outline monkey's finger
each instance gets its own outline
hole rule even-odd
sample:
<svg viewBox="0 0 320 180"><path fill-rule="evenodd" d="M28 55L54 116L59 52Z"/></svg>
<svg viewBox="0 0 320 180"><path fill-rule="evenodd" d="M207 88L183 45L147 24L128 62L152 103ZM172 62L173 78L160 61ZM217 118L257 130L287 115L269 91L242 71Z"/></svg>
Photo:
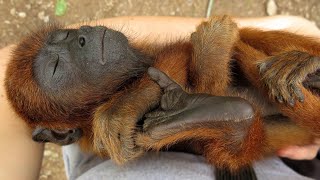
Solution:
<svg viewBox="0 0 320 180"><path fill-rule="evenodd" d="M169 78L166 74L159 70L155 68L151 67L149 68L148 69L148 73L151 78L155 81L156 81L158 85L166 91L174 89L181 88L178 84Z"/></svg>
<svg viewBox="0 0 320 180"><path fill-rule="evenodd" d="M156 122L157 118L169 117L172 116L177 115L183 111L185 109L180 109L182 110L174 110L168 111L164 111L158 110L160 111L155 111L145 114L146 119L144 120L147 121L151 121L155 120Z"/></svg>
<svg viewBox="0 0 320 180"><path fill-rule="evenodd" d="M295 104L295 101L293 97L290 97L287 101L287 102L292 108Z"/></svg>
<svg viewBox="0 0 320 180"><path fill-rule="evenodd" d="M295 105L295 98L293 97L293 93L289 87L288 86L287 92L282 92L281 94L285 102L292 107Z"/></svg>
<svg viewBox="0 0 320 180"><path fill-rule="evenodd" d="M143 129L145 131L146 131L151 128L159 125L166 122L171 121L174 119L173 117L180 114L183 110L173 110L171 111L157 111L149 113L145 115L146 119L144 120Z"/></svg>
<svg viewBox="0 0 320 180"><path fill-rule="evenodd" d="M171 117L160 117L156 118L152 118L146 119L143 125L143 131L147 132L149 130L156 126L158 126L168 121L170 121Z"/></svg>
<svg viewBox="0 0 320 180"><path fill-rule="evenodd" d="M279 103L283 103L283 101L284 101L282 96L281 95L277 95L279 96L276 96L276 98Z"/></svg>
<svg viewBox="0 0 320 180"><path fill-rule="evenodd" d="M284 100L281 94L278 90L274 89L271 89L271 97L272 97L277 101L280 103L283 103L284 101Z"/></svg>
<svg viewBox="0 0 320 180"><path fill-rule="evenodd" d="M155 111L145 114L145 117L148 118L155 118L160 116L164 116L165 115L165 111Z"/></svg>
<svg viewBox="0 0 320 180"><path fill-rule="evenodd" d="M261 63L258 65L259 71L262 75L263 74L267 71L268 68L267 67L268 64L266 62L262 62L264 63Z"/></svg>
<svg viewBox="0 0 320 180"><path fill-rule="evenodd" d="M273 57L269 58L266 60L266 61L258 63L258 66L260 74L264 74L265 73L269 70L270 70L271 67L277 59Z"/></svg>
<svg viewBox="0 0 320 180"><path fill-rule="evenodd" d="M295 99L293 97L293 93L289 86L287 84L283 83L277 83L276 92L277 90L277 97L279 96L280 99L277 100L283 100L281 101L284 102L290 105L290 106L294 106L295 102L294 103ZM282 103L280 101L278 102Z"/></svg>
<svg viewBox="0 0 320 180"><path fill-rule="evenodd" d="M299 101L300 102L304 102L304 95L301 90L297 85L292 84L291 86L290 84L290 88L293 94Z"/></svg>

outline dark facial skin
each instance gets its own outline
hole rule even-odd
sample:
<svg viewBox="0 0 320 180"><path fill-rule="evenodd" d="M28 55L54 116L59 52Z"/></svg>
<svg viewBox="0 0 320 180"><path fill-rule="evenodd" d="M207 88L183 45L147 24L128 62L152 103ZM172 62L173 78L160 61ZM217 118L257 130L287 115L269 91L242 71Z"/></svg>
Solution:
<svg viewBox="0 0 320 180"><path fill-rule="evenodd" d="M35 128L32 134L32 139L37 142L45 143L46 142L50 142L55 143L61 145L67 145L75 142L81 138L82 134L82 130L78 128L77 129L61 130L51 130L44 128L36 127L38 128Z"/></svg>
<svg viewBox="0 0 320 180"><path fill-rule="evenodd" d="M140 54L136 52L136 50L129 46L127 38L120 32L101 26L93 27L87 26L83 26L78 29L63 29L54 31L48 38L45 47L41 50L37 59L34 65L36 78L40 85L47 90L62 91L72 88L76 83L85 84L89 84L95 86L103 86L107 90L112 91L115 87L108 86L106 79L110 79L108 82L118 80L114 77L120 77L130 78L129 74L131 69L136 66L141 58Z"/></svg>
<svg viewBox="0 0 320 180"><path fill-rule="evenodd" d="M151 62L149 58L142 54L137 50L130 46L126 37L120 32L101 26L93 27L87 26L83 26L78 29L58 29L51 32L47 38L43 47L38 53L33 66L33 71L36 82L45 93L45 95L61 109L54 114L60 113L63 115L49 117L54 113L48 113L46 119L36 118L34 120L52 122L59 120L66 120L70 122L70 129L49 129L46 127L37 127L33 132L33 140L40 142L51 142L63 145L69 144L78 140L82 134L81 126L74 128L73 120L80 122L79 118L90 119L91 112L102 102L106 100L116 92L123 86L127 85L129 80L138 78L147 70Z"/></svg>

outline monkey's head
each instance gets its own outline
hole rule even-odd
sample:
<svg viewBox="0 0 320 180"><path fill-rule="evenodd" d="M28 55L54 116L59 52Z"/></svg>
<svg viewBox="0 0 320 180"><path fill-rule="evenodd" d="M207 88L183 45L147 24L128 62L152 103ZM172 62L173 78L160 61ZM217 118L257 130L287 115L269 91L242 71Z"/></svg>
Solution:
<svg viewBox="0 0 320 180"><path fill-rule="evenodd" d="M35 141L45 142L49 141L63 145L72 143L79 140L82 136L91 137L91 122L95 109L100 105L105 102L125 85L146 71L148 64L143 61L145 57L129 44L128 39L120 32L101 26L92 27L88 26L83 26L78 29L66 29L56 25L51 25L31 34L18 44L12 54L12 58L7 69L5 82L5 86L9 101L14 109L27 123L33 130L32 136Z"/></svg>

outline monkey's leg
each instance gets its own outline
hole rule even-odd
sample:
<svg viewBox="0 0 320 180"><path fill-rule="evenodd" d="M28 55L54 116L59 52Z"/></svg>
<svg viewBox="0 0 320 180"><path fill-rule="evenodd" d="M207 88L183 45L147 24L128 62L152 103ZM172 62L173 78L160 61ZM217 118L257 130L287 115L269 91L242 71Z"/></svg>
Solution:
<svg viewBox="0 0 320 180"><path fill-rule="evenodd" d="M115 97L111 101L104 104L96 111L93 122L94 146L95 151L102 156L110 156L112 160L113 160L119 164L122 164L141 155L144 151L140 147L136 146L135 141L137 130L137 123L147 111L148 112L159 102L161 91L159 87L154 81L150 80L149 76L145 75L142 79L135 83L130 89L126 90ZM158 55L154 66L169 74L169 75L183 86L185 86L187 81L187 66L191 51L192 51L190 43L180 42L166 46Z"/></svg>
<svg viewBox="0 0 320 180"><path fill-rule="evenodd" d="M141 135L137 142L144 147L158 150L163 147L174 144L180 141L189 140L193 140L197 142L207 141L203 147L205 151L204 153L208 160L219 168L226 167L232 169L237 169L243 166L251 164L250 158L254 159L259 157L261 152L254 150L263 145L264 133L263 127L259 117L255 115L253 108L246 100L238 97L228 97L212 96L208 94L187 94L179 85L174 82L166 75L160 71L154 68L149 68L150 77L156 81L163 89L165 93L162 97L160 105L161 109L147 114L143 126L145 134Z"/></svg>
<svg viewBox="0 0 320 180"><path fill-rule="evenodd" d="M236 24L232 21L231 17L225 16L221 17L211 17L208 22L204 22L198 26L196 32L192 33L191 37L191 41L193 46L193 50L192 59L190 65L190 72L189 76L191 83L191 87L194 92L198 92L211 94L218 95L225 95L226 91L231 79L229 63L230 61L234 44L238 39L238 29Z"/></svg>
<svg viewBox="0 0 320 180"><path fill-rule="evenodd" d="M320 101L319 94L314 94L303 86L303 82L306 81L308 85L308 75L313 74L320 68L320 58L316 57L304 52L294 51L286 52L280 55L268 57L263 53L242 42L238 42L236 48L236 57L241 67L247 78L251 81L253 85L266 92L270 95L271 100L277 99L281 112L299 125L312 131L316 137L320 137ZM314 87L318 88L316 80L313 80ZM297 102L293 101L296 99L300 100ZM289 106L285 103L288 103L292 106ZM256 77L262 77L260 79Z"/></svg>
<svg viewBox="0 0 320 180"><path fill-rule="evenodd" d="M252 107L246 100L236 97L225 97L213 96L206 94L189 94L182 90L180 86L175 83L167 76L160 71L154 68L149 70L150 76L163 88L165 93L161 99L161 110L147 114L143 125L145 133L139 135L137 143L147 148L158 150L182 141L191 141L204 143L202 152L209 162L220 168L226 168L234 170L250 165L254 160L258 160L265 155L274 153L278 149L287 145L294 144L300 145L306 143L310 143L312 138L310 134L289 121L281 121L280 117L270 118L266 118L263 123L258 113L253 111Z"/></svg>
<svg viewBox="0 0 320 180"><path fill-rule="evenodd" d="M139 134L137 141L138 144L148 149L159 150L184 141L204 142L203 149L203 154L209 163L220 169L228 169L234 172L242 168L250 166L254 161L259 160L265 156L272 155L279 149L291 145L305 145L313 142L313 136L306 130L301 128L288 120L281 120L281 117L271 117L264 121L257 115L250 119L241 119L244 112L238 112L239 116L224 122L220 119L226 119L226 114L230 113L229 108L225 113L220 102L216 107L213 104L211 112L214 112L217 116L211 119L200 119L190 118L182 121L183 117L175 118L176 114L171 117L165 116L148 119L148 121L154 121L155 125L148 125L152 128L146 128L144 134ZM228 99L224 101L228 104ZM242 104L246 106L248 104ZM187 113L185 115L191 115Z"/></svg>
<svg viewBox="0 0 320 180"><path fill-rule="evenodd" d="M148 149L158 150L180 142L188 140L205 142L203 154L207 160L218 168L227 168L234 171L240 168L248 166L255 160L260 159L263 154L263 149L265 141L263 124L258 115L248 119L245 112L238 111L239 107L244 107L248 106L248 102L242 101L237 102L235 101L230 102L230 99L222 97L218 97L217 102L212 102L212 106L207 106L206 110L201 112L202 115L210 113L213 117L209 118L201 118L193 117L192 114L183 111L176 114L155 116L147 119L148 126L144 129L146 133L140 134L137 140L138 144ZM238 116L230 116L230 114L238 114ZM233 112L229 110L233 108Z"/></svg>

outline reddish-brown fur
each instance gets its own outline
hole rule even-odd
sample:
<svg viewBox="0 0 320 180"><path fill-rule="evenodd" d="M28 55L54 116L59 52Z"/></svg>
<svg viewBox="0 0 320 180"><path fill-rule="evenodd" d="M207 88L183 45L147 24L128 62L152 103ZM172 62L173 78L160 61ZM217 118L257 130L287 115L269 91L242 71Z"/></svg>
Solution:
<svg viewBox="0 0 320 180"><path fill-rule="evenodd" d="M32 127L39 125L50 128L64 128L77 127L84 128L85 137L80 141L82 148L94 151L102 156L109 156L118 163L122 163L139 156L147 149L158 150L185 140L192 140L201 144L201 152L209 162L219 167L227 167L234 170L250 164L268 154L273 153L279 148L292 144L308 144L316 137L320 137L320 126L318 121L320 112L319 97L301 86L305 97L305 103L297 103L293 108L283 104L279 104L280 111L298 124L290 123L266 124L257 111L253 119L253 124L224 122L187 126L180 129L155 129L147 133L140 133L136 128L137 121L157 103L161 94L160 87L146 75L132 85L112 96L109 100L101 103L102 96L87 97L99 102L88 107L78 107L86 110L87 114L77 113L67 116L70 108L65 101L56 101L44 93L33 80L32 73L32 64L45 38L53 30L49 28L32 35L20 43L14 52L7 71L6 84L9 99L17 112ZM253 85L264 93L269 93L261 81L257 64L269 57L293 50L299 50L316 56L320 52L319 43L311 39L285 32L263 32L252 29L241 29L239 33L236 26L229 17L217 17L203 23L197 28L197 32L192 35L191 42L181 41L162 47L149 48L149 44L136 44L136 48L141 49L155 59L154 66L167 74L188 91L194 93L208 93L214 95L227 95L227 89L231 81L229 65L232 55L236 58L241 69L246 77ZM33 117L25 116L27 111ZM73 97L64 97L71 101Z"/></svg>

